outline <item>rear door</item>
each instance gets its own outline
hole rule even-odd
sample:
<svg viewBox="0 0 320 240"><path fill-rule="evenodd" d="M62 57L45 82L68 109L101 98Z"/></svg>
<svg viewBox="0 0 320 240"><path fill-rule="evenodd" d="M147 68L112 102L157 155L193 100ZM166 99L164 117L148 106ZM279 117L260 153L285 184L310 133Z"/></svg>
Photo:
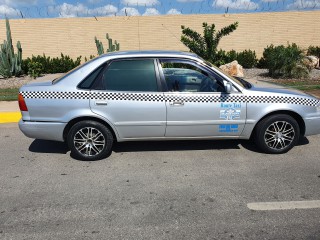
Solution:
<svg viewBox="0 0 320 240"><path fill-rule="evenodd" d="M224 93L225 91L222 77L199 63L190 60L174 59L159 59L161 76L167 86L168 90L165 94L167 113L167 120L166 137L214 137L239 136L244 128L246 116L246 107L245 103L241 102L242 97L242 92L235 92L231 94Z"/></svg>
<svg viewBox="0 0 320 240"><path fill-rule="evenodd" d="M101 72L95 85L91 91L93 97L90 101L90 106L93 112L100 115L109 121L116 129L121 139L143 138L164 137L165 133L166 115L166 108L163 96L163 92L159 92L160 87L158 67L156 68L154 59L121 59L110 62Z"/></svg>

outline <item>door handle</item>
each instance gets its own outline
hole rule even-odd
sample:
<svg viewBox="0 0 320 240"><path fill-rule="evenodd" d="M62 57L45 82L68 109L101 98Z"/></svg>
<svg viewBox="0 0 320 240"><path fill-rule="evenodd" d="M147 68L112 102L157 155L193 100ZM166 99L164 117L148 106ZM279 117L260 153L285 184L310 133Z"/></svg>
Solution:
<svg viewBox="0 0 320 240"><path fill-rule="evenodd" d="M184 105L184 102L182 101L174 101L169 103L171 104L169 105L174 106L180 106Z"/></svg>
<svg viewBox="0 0 320 240"><path fill-rule="evenodd" d="M98 101L94 103L99 106L108 105L108 103L104 101Z"/></svg>

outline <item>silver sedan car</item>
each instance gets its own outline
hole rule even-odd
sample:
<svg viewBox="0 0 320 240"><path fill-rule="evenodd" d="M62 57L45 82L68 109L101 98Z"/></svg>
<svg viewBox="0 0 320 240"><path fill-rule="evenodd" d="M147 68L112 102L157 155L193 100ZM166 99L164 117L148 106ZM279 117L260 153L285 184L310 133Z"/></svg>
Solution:
<svg viewBox="0 0 320 240"><path fill-rule="evenodd" d="M275 88L259 88L243 80L228 76L196 55L191 53L160 51L141 51L139 52L119 52L103 55L80 66L58 79L48 82L25 85L20 89L19 102L22 118L19 123L20 130L28 137L47 140L66 141L73 155L77 158L87 160L95 160L104 158L110 155L115 141L159 140L204 139L254 139L255 144L265 153L285 153L297 144L300 137L320 133L320 100L304 93L292 90Z"/></svg>

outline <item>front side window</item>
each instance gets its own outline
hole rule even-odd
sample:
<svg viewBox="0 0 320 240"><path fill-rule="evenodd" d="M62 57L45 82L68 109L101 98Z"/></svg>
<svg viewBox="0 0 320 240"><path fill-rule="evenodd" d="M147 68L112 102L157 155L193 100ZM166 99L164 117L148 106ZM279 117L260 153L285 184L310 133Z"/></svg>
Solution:
<svg viewBox="0 0 320 240"><path fill-rule="evenodd" d="M102 81L103 89L107 90L116 91L138 91L149 92L158 91L156 74L155 67L153 59L141 59L137 60L120 60L111 62L109 66L104 71L102 77Z"/></svg>
<svg viewBox="0 0 320 240"><path fill-rule="evenodd" d="M168 91L189 92L220 92L224 91L224 89L219 81L214 76L203 69L199 67L194 64L182 61L168 60L162 60L160 61L165 81L167 85Z"/></svg>

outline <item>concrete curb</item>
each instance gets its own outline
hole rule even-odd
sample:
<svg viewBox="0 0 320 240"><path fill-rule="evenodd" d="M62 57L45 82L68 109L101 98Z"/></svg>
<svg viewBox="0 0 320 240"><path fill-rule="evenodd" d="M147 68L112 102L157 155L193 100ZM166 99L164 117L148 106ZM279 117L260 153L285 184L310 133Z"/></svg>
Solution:
<svg viewBox="0 0 320 240"><path fill-rule="evenodd" d="M19 121L21 118L21 113L19 112L0 112L0 124L3 123L15 123L19 122Z"/></svg>
<svg viewBox="0 0 320 240"><path fill-rule="evenodd" d="M17 101L8 102L4 101L1 101L0 104L0 124L3 123L17 123L21 118L21 114L19 110L18 103Z"/></svg>

